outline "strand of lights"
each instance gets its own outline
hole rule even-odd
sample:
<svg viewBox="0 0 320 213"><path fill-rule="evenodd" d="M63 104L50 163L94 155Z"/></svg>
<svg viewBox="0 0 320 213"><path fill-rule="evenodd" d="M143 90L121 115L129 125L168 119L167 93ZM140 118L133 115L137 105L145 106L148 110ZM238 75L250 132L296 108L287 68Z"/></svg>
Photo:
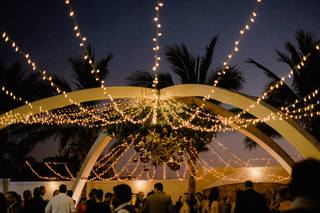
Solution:
<svg viewBox="0 0 320 213"><path fill-rule="evenodd" d="M298 64L294 65L292 69L290 69L288 73L280 78L281 79L265 91L256 101L257 102L253 104L248 107L248 108L234 116L234 118L240 118L240 116L248 112L252 109L268 96L271 93L282 86L286 80L292 78L292 77L294 74L294 72L299 72L304 66L311 54L311 52L310 52L305 55L302 56L301 59ZM320 51L320 44L316 44L314 48Z"/></svg>
<svg viewBox="0 0 320 213"><path fill-rule="evenodd" d="M49 181L57 180L57 178L55 177L48 177L42 176L33 169L33 168L28 161L26 161L26 165L29 167L33 174L35 174L38 178L46 180L51 180Z"/></svg>
<svg viewBox="0 0 320 213"><path fill-rule="evenodd" d="M2 32L2 37L5 43L9 42L16 53L22 56L27 62L27 64L31 66L33 71L37 71L41 74L42 78L42 80L47 81L52 88L59 94L63 94L63 97L71 103L79 107L80 110L84 111L86 110L85 108L81 106L81 104L77 102L70 98L66 91L65 91L62 89L61 89L54 83L53 78L50 74L48 74L46 70L42 70L38 68L36 63L32 58L29 53L24 53L26 52L22 51L21 47L18 47L17 43L9 37L9 36L6 32ZM92 115L94 118L100 120L100 118L99 118L94 115Z"/></svg>
<svg viewBox="0 0 320 213"><path fill-rule="evenodd" d="M157 89L158 81L158 70L160 66L160 59L161 59L159 55L160 47L160 38L162 35L161 28L162 26L160 22L160 11L164 4L163 3L161 0L157 0L155 7L154 7L156 15L155 16L153 20L154 21L155 29L155 35L153 39L154 45L153 49L154 53L154 63L152 69L154 73L154 78L152 86L153 88Z"/></svg>
<svg viewBox="0 0 320 213"><path fill-rule="evenodd" d="M99 76L100 70L95 67L94 61L90 54L86 44L87 40L87 38L81 33L78 21L77 22L75 11L72 7L70 0L65 0L65 5L67 5L68 9L68 14L72 21L73 26L74 34L76 38L79 42L79 46L80 46L84 53L84 60L86 60L92 68L91 73L95 78L96 81L100 83L102 90L103 88L104 94L107 94L107 91L105 85L104 87L105 81L103 80L101 80Z"/></svg>
<svg viewBox="0 0 320 213"><path fill-rule="evenodd" d="M64 164L64 166L68 174L71 178L71 179L75 180L76 179L73 175L69 168L68 168L67 164Z"/></svg>
<svg viewBox="0 0 320 213"><path fill-rule="evenodd" d="M167 164L163 163L163 169L162 167L163 175L163 179L167 179L167 176L166 165Z"/></svg>
<svg viewBox="0 0 320 213"><path fill-rule="evenodd" d="M213 83L213 87L216 87L221 79L222 79L223 75L225 75L229 69L230 63L235 54L239 53L240 47L239 49L240 43L246 34L246 33L252 26L255 22L255 20L257 16L257 9L261 2L261 0L256 0L255 6L244 26L240 31L240 35L238 39L234 42L234 47L232 51L228 54L227 61L223 62L223 66L222 70L217 72L218 77ZM211 92L210 94L204 97L203 96L203 101L200 107L202 109L205 105L205 101L208 100L212 96L214 92L214 88L209 92ZM197 112L185 123L186 125L190 123L197 116Z"/></svg>
<svg viewBox="0 0 320 213"><path fill-rule="evenodd" d="M28 105L32 110L33 106L29 101L25 100L21 97L18 96L14 94L15 93L11 91L4 86L3 87L2 85L1 90L3 93L4 94L13 99L14 100L19 101L25 104L26 105Z"/></svg>
<svg viewBox="0 0 320 213"><path fill-rule="evenodd" d="M65 0L65 5L69 6L68 7L68 12L69 16L71 19L74 26L74 30L75 36L79 41L79 45L82 49L84 53L84 59L87 60L92 69L91 72L95 79L100 85L103 90L104 94L107 95L107 89L106 89L105 85L105 81L100 79L99 74L100 70L96 68L92 57L90 56L89 51L86 44L87 40L87 38L83 36L83 35L80 30L79 24L76 18L75 10L72 7L70 0ZM159 10L163 5L163 3L159 1L158 5L154 9ZM161 24L160 23L156 25L159 29L161 28ZM127 119L131 121L130 117L126 116L125 115L125 119ZM161 33L160 31L157 35L157 36L161 37ZM134 121L133 123L144 123L142 122L137 121L139 122ZM160 46L156 46L157 49L160 49ZM160 57L157 57L157 61L160 60ZM154 64L158 67L159 63ZM124 115L123 111L122 113L121 111L121 115ZM112 101L113 103L113 99L109 99ZM149 118L145 118L146 121ZM156 81L158 81L157 78L156 76ZM109 93L108 95L111 96Z"/></svg>
<svg viewBox="0 0 320 213"><path fill-rule="evenodd" d="M120 147L116 147L117 149L116 151L112 153L110 157L107 157L103 159L104 162L102 164L100 159L99 162L96 162L95 165L94 169L92 170L96 171L108 164L108 162L114 158L116 156L122 152L122 148Z"/></svg>
<svg viewBox="0 0 320 213"><path fill-rule="evenodd" d="M109 168L105 170L101 173L96 176L93 180L97 179L104 180L104 178L101 178L103 175L107 173L110 169L111 168L113 168L118 162L130 148L132 146L132 142L131 144L129 144L126 148L117 158L110 166Z"/></svg>
<svg viewBox="0 0 320 213"><path fill-rule="evenodd" d="M149 119L150 115L150 113L147 114L143 119L139 120L135 120L131 118L132 117L127 115L122 111L121 111L116 103L116 102L113 101L113 96L112 98L111 94L107 95L109 96L109 98L112 102L114 106L114 109L119 113L120 113L121 116L128 121L130 121L132 123L137 124L141 124L145 122L145 121Z"/></svg>
<svg viewBox="0 0 320 213"><path fill-rule="evenodd" d="M44 163L47 168L56 175L61 178L67 180L76 180L62 175L56 171L46 162Z"/></svg>

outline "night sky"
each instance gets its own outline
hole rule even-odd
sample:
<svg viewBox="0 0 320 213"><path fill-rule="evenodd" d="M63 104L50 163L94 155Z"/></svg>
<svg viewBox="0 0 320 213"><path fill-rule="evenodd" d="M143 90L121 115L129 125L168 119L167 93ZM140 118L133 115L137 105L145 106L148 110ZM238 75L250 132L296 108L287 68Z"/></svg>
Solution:
<svg viewBox="0 0 320 213"><path fill-rule="evenodd" d="M112 51L115 56L110 65L111 72L106 82L107 85L125 85L127 76L136 70L146 70L151 72L153 54L152 49L152 38L154 34L153 20L154 12L153 8L154 0L77 0L72 1L82 33L92 45L98 58L105 56ZM71 67L67 61L68 57L79 56L81 52L78 42L74 37L72 24L63 0L1 0L0 13L0 27L4 28L14 40L36 60L41 67L65 77L71 82ZM311 32L319 39L320 35L320 0L263 0L257 12L258 16L254 25L245 36L240 46L240 51L231 63L238 66L245 75L247 84L241 92L252 95L259 95L263 88L265 80L264 75L253 66L245 63L250 56L280 75L286 74L289 68L277 61L275 49L283 50L284 41L294 41L294 32L300 29ZM161 19L163 36L161 43L162 51L166 45L184 42L194 54L202 54L206 46L214 35L218 34L219 38L214 58L214 67L221 65L233 47L233 43L239 36L239 31L247 19L255 4L255 0L169 0L164 2L164 7L161 11ZM0 42L0 59L7 65L22 58L17 57L10 47L6 46ZM163 59L160 70L169 71L169 67ZM235 134L224 140L239 140L239 136ZM31 73L31 68L25 70Z"/></svg>

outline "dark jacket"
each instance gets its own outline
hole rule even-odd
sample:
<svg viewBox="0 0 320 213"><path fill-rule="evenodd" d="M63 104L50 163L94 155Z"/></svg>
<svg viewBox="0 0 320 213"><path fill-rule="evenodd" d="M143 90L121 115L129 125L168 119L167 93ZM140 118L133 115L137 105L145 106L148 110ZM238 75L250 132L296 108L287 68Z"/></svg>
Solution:
<svg viewBox="0 0 320 213"><path fill-rule="evenodd" d="M242 191L237 194L236 202L235 213L268 213L269 211L265 198L259 193L252 189L247 189L246 191Z"/></svg>
<svg viewBox="0 0 320 213"><path fill-rule="evenodd" d="M173 211L173 207L171 197L162 192L156 192L148 196L146 200L143 208L142 213L172 213Z"/></svg>

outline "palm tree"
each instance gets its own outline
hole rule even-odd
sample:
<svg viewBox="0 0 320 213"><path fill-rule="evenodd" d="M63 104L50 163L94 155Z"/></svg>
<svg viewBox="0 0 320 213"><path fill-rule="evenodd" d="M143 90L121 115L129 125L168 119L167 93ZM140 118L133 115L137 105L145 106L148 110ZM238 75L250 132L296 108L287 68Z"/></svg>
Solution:
<svg viewBox="0 0 320 213"><path fill-rule="evenodd" d="M47 88L44 82L40 80L40 76L36 74L26 75L22 69L20 63L16 62L11 65L12 66L7 67L0 61L0 84L3 90L0 94L0 112L1 114L24 104L24 102L20 101L16 98L15 100L7 95L3 94L5 93L4 89L14 93L15 96L22 97L30 102L53 95L52 91ZM1 156L0 163L2 168L9 168L7 169L2 169L0 176L4 178L16 173L13 171L18 168L21 162L25 159L25 155L20 151L25 150L30 151L32 145L22 148L20 145L20 139L24 137L29 131L29 133L35 129L31 126L28 127L20 124L14 124L12 125L0 130L1 146L0 150Z"/></svg>
<svg viewBox="0 0 320 213"><path fill-rule="evenodd" d="M38 143L46 141L59 141L60 145L59 153L63 156L66 151L70 152L69 156L82 162L83 159L98 135L98 129L90 129L85 127L68 125L63 126L55 125L40 125L36 124L28 125L19 124L12 125L0 131L0 138L14 145L8 146L1 146L1 153L11 153L11 159L15 160L17 165L21 165L25 160L27 155ZM23 97L30 101L41 99L49 96L56 95L56 92L51 89L52 88L40 79L38 75L33 74L24 79L24 73L21 71L19 63L15 63L13 66L6 69L2 63L0 63L1 74L0 83L3 85L10 85L10 90L15 92L16 95ZM68 58L72 66L74 81L70 84L60 77L53 75L53 80L62 90L69 92L73 90L92 88L100 86L99 82L96 81L94 76L90 73L92 69L90 63L80 57ZM110 54L95 63L100 72L97 74L101 80L105 80L109 72L108 66L113 56ZM6 105L1 105L0 111L5 112L23 104L12 100L7 96L0 94L0 100ZM94 53L89 45L89 54L94 62ZM82 145L75 149L77 143ZM13 143L11 135L15 135ZM93 104L91 103L84 103L87 105ZM86 137L82 137L79 135L86 135ZM72 108L72 105L65 108Z"/></svg>
<svg viewBox="0 0 320 213"><path fill-rule="evenodd" d="M204 56L195 56L191 54L186 46L182 42L180 45L174 44L167 47L165 54L166 58L170 65L170 71L174 73L179 79L182 84L194 83L195 84L207 84L212 85L215 80L219 78L217 72L222 71L222 67L213 68L212 65L215 47L218 40L218 36L214 36L207 47ZM235 66L231 66L224 76L220 80L218 86L231 90L236 91L241 89L245 81L243 76L239 69ZM149 72L143 71L137 71L127 78L129 85L138 86L144 86L151 87L153 77ZM174 85L171 74L167 72L165 73L159 73L158 79L159 79L158 89L173 85ZM195 194L195 179L190 175L189 182L189 192ZM198 153L207 150L206 146L207 142L194 147ZM192 161L196 160L197 156L192 155ZM190 166L192 170L191 172L195 174L194 168Z"/></svg>
<svg viewBox="0 0 320 213"><path fill-rule="evenodd" d="M296 45L290 42L285 43L285 52L277 51L278 61L287 65L293 70L292 82L284 85L267 96L265 100L267 103L279 109L283 106L293 103L296 99L300 100L304 97L320 87L320 74L319 70L320 66L320 52L315 49L316 44L319 44L319 40L317 39L310 33L300 30L295 33ZM320 119L317 117L309 117L300 119L299 123L315 137L320 142L320 134L319 130L320 126ZM269 81L265 86L266 90L281 80L277 74L255 60L251 58L247 62L254 65L268 77ZM258 127L267 134L272 137L280 137L279 134L265 124L259 124ZM257 146L256 143L248 138L246 138L244 142L246 147L251 149ZM298 70L295 66L300 63L304 56L310 53L310 55L302 68ZM308 105L309 103L300 102L297 106L299 108ZM319 107L317 107L313 110L319 111Z"/></svg>

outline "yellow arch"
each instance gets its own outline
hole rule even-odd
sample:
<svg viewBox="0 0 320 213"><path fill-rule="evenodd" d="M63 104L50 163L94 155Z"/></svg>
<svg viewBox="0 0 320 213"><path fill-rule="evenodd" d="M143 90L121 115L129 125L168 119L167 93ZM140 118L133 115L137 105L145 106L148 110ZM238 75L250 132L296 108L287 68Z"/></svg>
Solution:
<svg viewBox="0 0 320 213"><path fill-rule="evenodd" d="M211 94L211 98L230 105L243 109L245 109L256 102L256 100L242 94L211 86L195 84L183 84L169 87L162 89L158 92L161 98L199 97L203 97ZM291 144L305 157L311 157L320 159L320 145L312 136L291 119L287 120L270 120L267 124L274 129L286 139ZM82 167L75 186L76 194L80 196L79 192L84 186L88 173L92 168L95 162L105 146L110 142L111 138L102 133L90 150ZM13 114L37 114L43 111L56 109L70 105L70 102L62 95L58 95L53 97L43 99L32 103L34 107L31 109L26 105L22 106L10 111ZM126 98L149 97L154 95L154 91L148 88L134 87L123 86L125 87L107 87L107 94L110 94L114 99L121 98ZM242 133L252 138L277 160L285 169L291 164L283 153L286 153L279 146L280 152L272 145L273 141L265 143L266 139L258 136L248 128L247 131L242 131ZM109 99L109 96L104 94L103 88L95 88L91 89L81 90L69 93L68 96L76 102L84 102ZM278 110L262 102L249 112L258 118L262 118ZM1 114L0 120L4 119L7 114ZM5 125L0 125L0 129L6 127ZM211 93L214 88L214 93Z"/></svg>
<svg viewBox="0 0 320 213"><path fill-rule="evenodd" d="M215 93L212 93L211 98L227 104L229 104L242 109L245 109L256 102L254 99L245 95L220 88L206 85L194 84L183 84L164 88L159 91L160 98L195 97L210 95L213 88ZM297 123L290 119L288 120L270 120L267 124L274 129L286 139L291 144L305 157L320 158L320 144L306 131L300 127ZM62 95L59 95L47 98L31 103L34 106L32 110L26 105L22 106L10 111L13 114L37 114L41 112L40 107L41 105L43 111L56 109L70 105L70 102ZM153 89L148 88L124 86L119 86L115 87L107 87L107 94L110 94L114 99L119 98L126 98L149 97L155 94L154 93ZM109 96L104 94L103 88L94 88L92 89L81 90L68 93L68 97L69 97L76 102L83 102L109 99ZM272 113L275 113L277 110L263 102L262 102L249 112L258 118L262 118ZM1 114L0 119L1 120L5 118L6 114ZM4 128L6 125L0 125L0 128Z"/></svg>

